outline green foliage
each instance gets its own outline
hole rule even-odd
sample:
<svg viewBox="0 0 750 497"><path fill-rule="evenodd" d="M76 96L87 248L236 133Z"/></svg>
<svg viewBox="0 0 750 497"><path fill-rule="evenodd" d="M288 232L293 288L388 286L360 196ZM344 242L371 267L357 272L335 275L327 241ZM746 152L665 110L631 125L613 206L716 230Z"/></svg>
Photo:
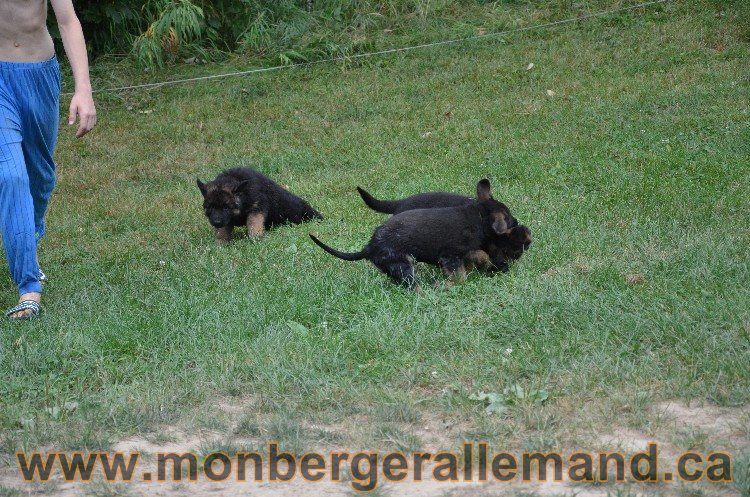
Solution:
<svg viewBox="0 0 750 497"><path fill-rule="evenodd" d="M494 392L478 392L469 396L469 400L480 401L486 403L485 411L489 414L504 414L507 410L509 406L525 402L533 404L541 404L549 398L549 393L545 390L530 389L526 390L521 386L517 384L505 388L502 394Z"/></svg>
<svg viewBox="0 0 750 497"><path fill-rule="evenodd" d="M75 0L74 5L83 29L89 49L95 55L126 53L131 51L134 38L148 27L148 20L143 15L143 2L137 2L129 0L108 0L104 1L88 0ZM59 41L59 33L54 16L50 8L48 23L53 37Z"/></svg>
<svg viewBox="0 0 750 497"><path fill-rule="evenodd" d="M203 9L195 5L189 0L160 0L147 4L145 8L151 6L156 17L145 32L136 38L133 48L139 62L148 66L163 66L165 61L173 61L187 50L199 48L201 45L192 45L203 40L210 44L215 38L215 31L206 25Z"/></svg>
<svg viewBox="0 0 750 497"><path fill-rule="evenodd" d="M516 1L496 2L481 0L319 0L312 2L305 0L150 0L139 2L132 0L117 0L99 1L76 1L76 6L92 56L129 52L143 66L154 67L172 63L182 57L198 56L203 59L216 59L229 52L243 54L277 63L291 62L351 54L371 49L375 35L394 32L406 26L428 29L429 21L440 27L442 21L451 19L453 26L468 11L490 3L491 11L509 7L517 8ZM546 8L552 13L573 11L572 3L559 0L535 0L524 3ZM603 0L590 0L583 5L587 8L603 4ZM50 23L53 35L59 37L51 15ZM412 37L421 41L419 29L412 33Z"/></svg>

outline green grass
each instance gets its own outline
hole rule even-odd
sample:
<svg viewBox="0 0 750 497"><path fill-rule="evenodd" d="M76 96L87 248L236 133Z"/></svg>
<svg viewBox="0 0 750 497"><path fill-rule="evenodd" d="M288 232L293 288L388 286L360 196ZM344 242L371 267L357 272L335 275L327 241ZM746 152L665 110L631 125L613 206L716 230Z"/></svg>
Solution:
<svg viewBox="0 0 750 497"><path fill-rule="evenodd" d="M548 449L569 440L576 413L601 412L598 426L609 427L618 406L643 393L649 399L704 399L728 407L750 403L750 232L750 94L747 7L740 2L681 2L558 28L368 60L355 67L321 66L148 91L97 96L100 125L87 139L74 141L71 129L63 128L58 149L59 180L39 258L49 278L41 321L0 326L0 453L43 447L100 449L133 434L157 431L166 424L205 425L282 438L296 451L318 444L372 448L380 443L413 451L426 415L461 421L454 433L487 437L506 446ZM329 256L309 242L308 231L341 250L359 249L385 217L365 208L354 189L361 184L379 197L398 197L435 189L471 193L480 177L490 177L495 192L534 233L535 244L507 275L472 275L463 285L418 296L392 285L368 263L346 263ZM216 247L194 182L240 164L252 165L311 201L327 218L323 222L273 229L260 243L241 239L228 248ZM503 417L491 417L467 395L479 390L500 392L515 384L551 392L542 406L516 405ZM210 423L219 401L241 406L245 415ZM486 6L530 20L536 14L512 3ZM2 272L5 304L12 305L15 293L6 269ZM45 409L75 401L79 406L52 418ZM443 278L436 270L420 267L418 277L429 283ZM343 427L340 434L312 426Z"/></svg>

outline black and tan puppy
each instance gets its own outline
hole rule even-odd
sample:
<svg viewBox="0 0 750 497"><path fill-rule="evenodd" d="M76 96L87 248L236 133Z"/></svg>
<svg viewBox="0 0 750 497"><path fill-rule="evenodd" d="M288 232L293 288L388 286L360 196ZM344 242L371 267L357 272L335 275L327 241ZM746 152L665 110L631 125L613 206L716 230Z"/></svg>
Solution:
<svg viewBox="0 0 750 497"><path fill-rule="evenodd" d="M496 243L489 243L484 250L478 250L466 255L466 265L488 272L508 271L510 263L520 258L524 251L528 249L532 241L531 232L528 227L519 224L517 220L511 216L509 223L510 229L507 234L501 235ZM438 208L468 205L475 201L470 197L458 194L443 192L434 192L422 193L398 200L378 200L361 187L357 187L358 192L367 206L378 212L392 214L396 214L415 209Z"/></svg>
<svg viewBox="0 0 750 497"><path fill-rule="evenodd" d="M304 200L286 190L269 178L250 168L235 168L223 172L214 180L205 184L198 179L197 184L203 196L203 205L205 214L216 231L216 238L219 243L231 242L233 227L246 225L250 238L260 238L268 228L274 225L289 223L297 224L314 219L322 219L321 215Z"/></svg>
<svg viewBox="0 0 750 497"><path fill-rule="evenodd" d="M415 262L423 262L442 267L451 279L465 277L465 259L468 255L493 243L498 243L500 237L509 231L512 217L507 207L492 198L490 182L484 179L477 184L477 199L467 205L452 207L408 210L392 217L376 229L370 241L361 251L354 253L345 253L329 247L311 234L312 240L327 252L342 259L352 261L364 259L369 260L396 283L416 287Z"/></svg>

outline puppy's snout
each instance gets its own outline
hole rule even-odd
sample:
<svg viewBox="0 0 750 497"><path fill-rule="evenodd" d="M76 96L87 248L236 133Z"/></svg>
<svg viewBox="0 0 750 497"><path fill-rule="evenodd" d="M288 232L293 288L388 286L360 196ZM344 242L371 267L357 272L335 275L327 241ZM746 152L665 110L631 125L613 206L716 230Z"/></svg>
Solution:
<svg viewBox="0 0 750 497"><path fill-rule="evenodd" d="M211 225L217 228L222 228L225 224L225 223L224 219L217 217L209 217L209 221Z"/></svg>
<svg viewBox="0 0 750 497"><path fill-rule="evenodd" d="M526 227L524 225L522 233L522 241L524 248L525 249L526 249L531 245L533 240L532 236L532 232Z"/></svg>

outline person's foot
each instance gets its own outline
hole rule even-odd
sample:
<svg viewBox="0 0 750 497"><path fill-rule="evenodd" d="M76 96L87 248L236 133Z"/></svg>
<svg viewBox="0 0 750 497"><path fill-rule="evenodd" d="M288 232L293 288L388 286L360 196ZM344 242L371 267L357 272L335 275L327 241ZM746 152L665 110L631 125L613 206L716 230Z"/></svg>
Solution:
<svg viewBox="0 0 750 497"><path fill-rule="evenodd" d="M38 310L35 312L33 308L29 307L29 308L22 309L7 315L8 319L12 320L27 319L31 318L36 314L38 314ZM19 299L19 303L26 301L31 301L35 302L39 304L41 300L41 294L36 292L32 292L21 295Z"/></svg>

